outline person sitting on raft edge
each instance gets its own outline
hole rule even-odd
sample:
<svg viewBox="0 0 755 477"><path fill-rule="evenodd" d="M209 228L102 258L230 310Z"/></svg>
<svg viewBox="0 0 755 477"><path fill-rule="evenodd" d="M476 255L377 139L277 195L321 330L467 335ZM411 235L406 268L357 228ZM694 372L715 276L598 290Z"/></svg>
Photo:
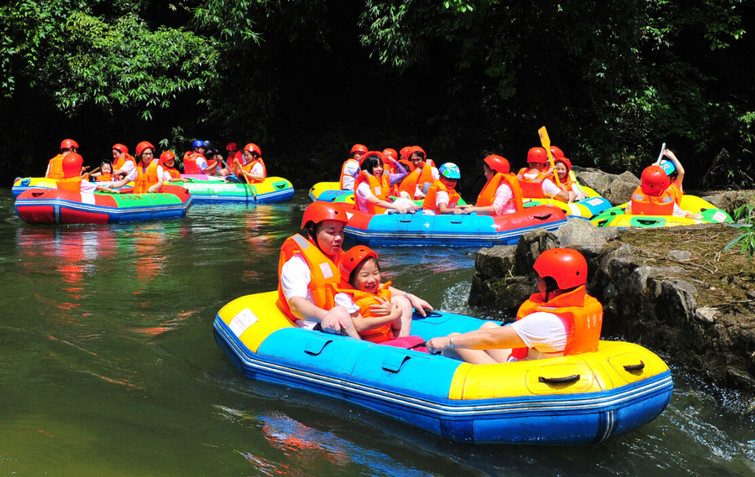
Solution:
<svg viewBox="0 0 755 477"><path fill-rule="evenodd" d="M586 293L587 263L582 254L575 250L566 248L554 248L543 251L533 265L538 275L538 293L534 294L520 306L515 323L503 326L498 322L486 322L477 330L465 333L453 333L444 337L434 337L426 343L430 353L440 352L446 356L460 359L473 364L488 364L540 359L591 352L598 350L603 317L603 308L599 301Z"/></svg>
<svg viewBox="0 0 755 477"><path fill-rule="evenodd" d="M339 269L336 264L342 258L343 230L348 221L346 212L340 204L327 202L315 201L307 207L302 218L302 231L286 239L281 249L278 268L278 307L295 325L309 329L316 329L335 334L343 334L360 339L350 315L358 310L355 304L351 309L336 303L335 298L336 288L341 281ZM407 292L396 290L397 296L404 295L421 316L426 316L425 309L434 309L427 302Z"/></svg>

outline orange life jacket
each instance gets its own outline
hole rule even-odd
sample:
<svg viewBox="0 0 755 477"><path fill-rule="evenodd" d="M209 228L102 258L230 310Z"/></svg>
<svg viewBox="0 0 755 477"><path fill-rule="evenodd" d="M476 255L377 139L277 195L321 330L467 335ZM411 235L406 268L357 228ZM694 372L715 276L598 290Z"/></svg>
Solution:
<svg viewBox="0 0 755 477"><path fill-rule="evenodd" d="M512 174L508 174L496 173L484 186L478 197L475 205L478 207L485 207L493 205L495 199L495 195L498 188L502 183L508 184L511 189L516 211L518 212L523 210L523 194L520 185L520 181Z"/></svg>
<svg viewBox="0 0 755 477"><path fill-rule="evenodd" d="M199 152L189 151L185 153L183 160L184 166L184 174L202 174L204 171L200 171L197 165L197 159L200 157L205 158Z"/></svg>
<svg viewBox="0 0 755 477"><path fill-rule="evenodd" d="M674 207L674 197L668 189L659 196L652 196L646 195L640 186L633 192L631 199L631 213L635 215L673 215Z"/></svg>
<svg viewBox="0 0 755 477"><path fill-rule="evenodd" d="M128 161L132 162L136 167L136 161L133 156L129 155L121 155L115 162L113 165L113 170L118 170L122 169L127 161Z"/></svg>
<svg viewBox="0 0 755 477"><path fill-rule="evenodd" d="M297 253L301 252L303 257L309 266L311 277L309 285L309 289L313 297L316 306L325 310L331 310L335 305L335 287L340 283L340 273L338 267L314 244L299 234L295 234L284 241L279 259L278 270L278 299L277 304L280 310L292 320L298 320L291 311L282 289L280 278L283 265Z"/></svg>
<svg viewBox="0 0 755 477"><path fill-rule="evenodd" d="M548 173L545 171L540 171L536 177L532 178L523 175L531 169L529 168L523 168L517 173L517 177L519 180L522 193L524 197L529 198L546 198L546 197L542 190L542 183L544 179L548 177Z"/></svg>
<svg viewBox="0 0 755 477"><path fill-rule="evenodd" d="M82 175L76 177L61 179L57 179L57 188L61 190L67 190L77 192L81 192L81 182L83 179Z"/></svg>
<svg viewBox="0 0 755 477"><path fill-rule="evenodd" d="M683 191L677 186L676 182L672 181L667 189L667 191L671 194L674 199L674 201L677 205L681 205L681 200L683 196Z"/></svg>
<svg viewBox="0 0 755 477"><path fill-rule="evenodd" d="M54 157L50 159L47 173L45 177L52 179L64 179L64 173L62 168L62 164L63 154L59 154Z"/></svg>
<svg viewBox="0 0 755 477"><path fill-rule="evenodd" d="M353 289L339 289L340 292L344 292L352 295L354 302L359 308L361 316L366 317L370 317L374 316L371 311L371 305L380 304L375 297L381 297L387 299L390 303L391 297L390 287L391 282L381 285L377 295ZM376 343L380 343L394 338L392 323L387 323L377 328L364 332L358 334L364 340Z"/></svg>
<svg viewBox="0 0 755 477"><path fill-rule="evenodd" d="M261 157L259 157L248 164L247 164L242 167L246 171L250 173L254 165L258 163L262 165L263 171L263 175L266 179L267 176L266 167ZM262 180L253 180L254 183L259 183L264 181L264 177Z"/></svg>
<svg viewBox="0 0 755 477"><path fill-rule="evenodd" d="M422 208L426 210L432 210L437 214L441 213L436 203L438 190L448 193L449 197L449 202L447 205L448 208L456 207L461 197L455 189L449 190L440 180L436 180L428 190L422 205Z"/></svg>
<svg viewBox="0 0 755 477"><path fill-rule="evenodd" d="M421 168L416 168L404 178L399 187L399 191L403 191L408 193L410 197L415 198L415 192L417 187L421 190L424 188L425 184L433 184L435 180L432 174L432 166L426 164Z"/></svg>
<svg viewBox="0 0 755 477"><path fill-rule="evenodd" d="M159 182L157 170L159 163L159 159L153 159L145 169L142 165L137 165L137 175L134 186L134 193L146 193L149 189L151 187Z"/></svg>
<svg viewBox="0 0 755 477"><path fill-rule="evenodd" d="M96 180L101 182L108 181L112 181L113 179L113 175L111 174L99 174L101 175L97 176Z"/></svg>
<svg viewBox="0 0 755 477"><path fill-rule="evenodd" d="M172 177L170 178L176 179L180 178L180 174L179 170L174 167L170 167L170 168L163 164L163 168L164 172L166 172Z"/></svg>
<svg viewBox="0 0 755 477"><path fill-rule="evenodd" d="M380 181L374 176L365 171L361 171L357 177L354 185L355 197L356 199L356 191L360 184L364 182L368 182L371 192L380 200L389 201L389 188L390 190L389 180L386 173L383 174ZM366 211L362 211L372 214L383 214L386 209L375 205L365 200Z"/></svg>
<svg viewBox="0 0 755 477"><path fill-rule="evenodd" d="M344 183L344 179L347 174L346 173L346 166L350 163L348 162L353 161L357 165L358 170L359 168L359 161L353 158L349 158L343 163L339 181L340 181L340 185L341 189L345 189Z"/></svg>
<svg viewBox="0 0 755 477"><path fill-rule="evenodd" d="M517 313L517 320L536 312L548 312L567 320L570 324L569 332L563 355L573 355L598 350L603 318L603 307L599 301L586 293L584 284L574 290L560 295L545 302L544 297L541 293L534 294L521 305ZM512 351L512 356L521 359L526 357L528 348L517 348Z"/></svg>

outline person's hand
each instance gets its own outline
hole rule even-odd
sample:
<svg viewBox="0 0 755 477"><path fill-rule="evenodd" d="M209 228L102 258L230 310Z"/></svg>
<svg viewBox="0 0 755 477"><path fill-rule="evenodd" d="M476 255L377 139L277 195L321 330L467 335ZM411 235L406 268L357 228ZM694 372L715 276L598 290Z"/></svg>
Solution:
<svg viewBox="0 0 755 477"><path fill-rule="evenodd" d="M431 354L438 354L444 350L450 348L449 337L436 337L426 342L426 346L428 350Z"/></svg>
<svg viewBox="0 0 755 477"><path fill-rule="evenodd" d="M390 300L385 299L387 298L377 296L376 298L379 304L374 304L370 306L371 314L378 316L385 316L390 314L393 306Z"/></svg>
<svg viewBox="0 0 755 477"><path fill-rule="evenodd" d="M408 294L407 297L412 305L415 309L417 313L424 317L426 316L426 310L432 311L433 307L426 301L412 294Z"/></svg>
<svg viewBox="0 0 755 477"><path fill-rule="evenodd" d="M401 214L405 214L407 213L407 209L406 208L399 205L396 205L395 208L396 211Z"/></svg>
<svg viewBox="0 0 755 477"><path fill-rule="evenodd" d="M331 310L324 315L320 321L321 328L328 333L337 334L341 334L342 328L343 328L341 323L339 314Z"/></svg>

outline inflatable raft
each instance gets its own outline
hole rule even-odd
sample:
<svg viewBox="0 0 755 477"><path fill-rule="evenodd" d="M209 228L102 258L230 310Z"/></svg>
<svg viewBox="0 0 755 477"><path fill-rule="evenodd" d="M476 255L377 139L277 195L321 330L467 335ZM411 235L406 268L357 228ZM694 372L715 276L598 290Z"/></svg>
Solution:
<svg viewBox="0 0 755 477"><path fill-rule="evenodd" d="M534 198L524 199L525 207L536 205L551 205L559 208L570 217L574 217L586 219L590 219L611 208L612 204L591 188L584 186L580 186L587 195L585 199L569 203L550 198Z"/></svg>
<svg viewBox="0 0 755 477"><path fill-rule="evenodd" d="M196 203L255 203L259 204L284 202L290 200L293 196L295 191L291 183L286 179L279 177L268 177L263 182L250 184L243 182L233 182L217 176L208 176L203 175L181 175L184 180L181 184L190 191Z"/></svg>
<svg viewBox="0 0 755 477"><path fill-rule="evenodd" d="M221 308L214 321L214 338L236 367L249 378L282 384L345 400L454 440L477 443L554 444L573 445L598 443L640 427L660 414L671 399L673 384L669 369L659 357L639 345L621 342L600 341L599 351L573 356L490 365L472 365L448 358L294 327L276 306L277 291L238 298ZM483 321L472 317L447 313L432 313L426 318L415 315L411 333L424 339L477 329Z"/></svg>
<svg viewBox="0 0 755 477"><path fill-rule="evenodd" d="M351 195L352 197L351 201L353 204L353 190L344 190L340 188L340 182L337 181L333 182L318 182L309 189L308 195L312 201L320 200L321 201L327 201L331 202L336 200L339 197L343 195Z"/></svg>
<svg viewBox="0 0 755 477"><path fill-rule="evenodd" d="M163 193L126 194L96 193L86 193L54 189L30 189L19 194L15 202L15 209L20 218L29 223L40 224L98 224L119 223L180 218L185 216L192 203L192 196L185 188L174 185L166 185Z"/></svg>
<svg viewBox="0 0 755 477"><path fill-rule="evenodd" d="M480 247L516 243L521 235L529 231L541 228L553 232L566 222L567 217L559 208L543 205L526 207L523 211L500 216L478 215L474 213L467 215L426 215L420 212L412 214L390 214L372 215L351 209L347 210L349 221L344 230L345 236L352 239L357 243L372 246L435 246Z"/></svg>
<svg viewBox="0 0 755 477"><path fill-rule="evenodd" d="M691 225L706 223L733 223L732 217L725 211L714 206L700 197L685 194L682 198L680 208L693 213L698 213L702 215L702 219L695 219L670 215L638 215L625 213L627 203L608 209L595 217L590 221L595 225L601 227L615 227L624 228L635 227L646 228Z"/></svg>
<svg viewBox="0 0 755 477"><path fill-rule="evenodd" d="M12 193L15 199L23 192L32 189L57 189L57 180L43 177L29 177L23 178L19 177L14 180L12 188ZM133 189L133 181L121 189L122 190Z"/></svg>

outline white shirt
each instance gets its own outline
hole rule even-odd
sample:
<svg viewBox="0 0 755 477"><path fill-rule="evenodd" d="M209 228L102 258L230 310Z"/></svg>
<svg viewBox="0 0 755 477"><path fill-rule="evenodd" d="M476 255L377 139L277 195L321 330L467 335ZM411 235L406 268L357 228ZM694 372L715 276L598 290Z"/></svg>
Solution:
<svg viewBox="0 0 755 477"><path fill-rule="evenodd" d="M281 269L281 288L286 299L289 300L293 297L300 297L304 298L311 303L315 304L313 296L309 288L311 280L311 275L309 266L301 253L299 251L287 261ZM359 310L352 301L350 306L341 299L336 296L336 304L342 306L346 307L349 313L353 313ZM297 320L297 325L304 328L311 329L319 322L312 320Z"/></svg>
<svg viewBox="0 0 755 477"><path fill-rule="evenodd" d="M208 168L208 164L204 156L197 156L196 161L196 165L200 173L204 173L205 169L207 169Z"/></svg>
<svg viewBox="0 0 755 477"><path fill-rule="evenodd" d="M123 166L120 170L128 175L129 174L133 171L135 170L136 166L134 162L130 160L126 160Z"/></svg>
<svg viewBox="0 0 755 477"><path fill-rule="evenodd" d="M343 170L344 174L343 181L343 190L353 190L354 186L354 182L360 171L360 167L359 162L354 159L349 159L346 163Z"/></svg>
<svg viewBox="0 0 755 477"><path fill-rule="evenodd" d="M371 197L376 197L372 191L368 182L364 181L357 188L355 197L358 210L368 213L367 200Z"/></svg>
<svg viewBox="0 0 755 477"><path fill-rule="evenodd" d="M264 174L264 170L262 164L258 162L251 168L250 173L256 175L260 175L260 176Z"/></svg>
<svg viewBox="0 0 755 477"><path fill-rule="evenodd" d="M568 339L569 329L569 322L552 313L544 312L536 312L528 315L510 325L529 349L526 360L540 359L558 356L562 356Z"/></svg>
<svg viewBox="0 0 755 477"><path fill-rule="evenodd" d="M542 191L546 197L555 197L562 190L553 182L547 178L542 182ZM573 183L571 189L576 195L575 200L577 201L586 198L586 194L584 194L577 184Z"/></svg>

